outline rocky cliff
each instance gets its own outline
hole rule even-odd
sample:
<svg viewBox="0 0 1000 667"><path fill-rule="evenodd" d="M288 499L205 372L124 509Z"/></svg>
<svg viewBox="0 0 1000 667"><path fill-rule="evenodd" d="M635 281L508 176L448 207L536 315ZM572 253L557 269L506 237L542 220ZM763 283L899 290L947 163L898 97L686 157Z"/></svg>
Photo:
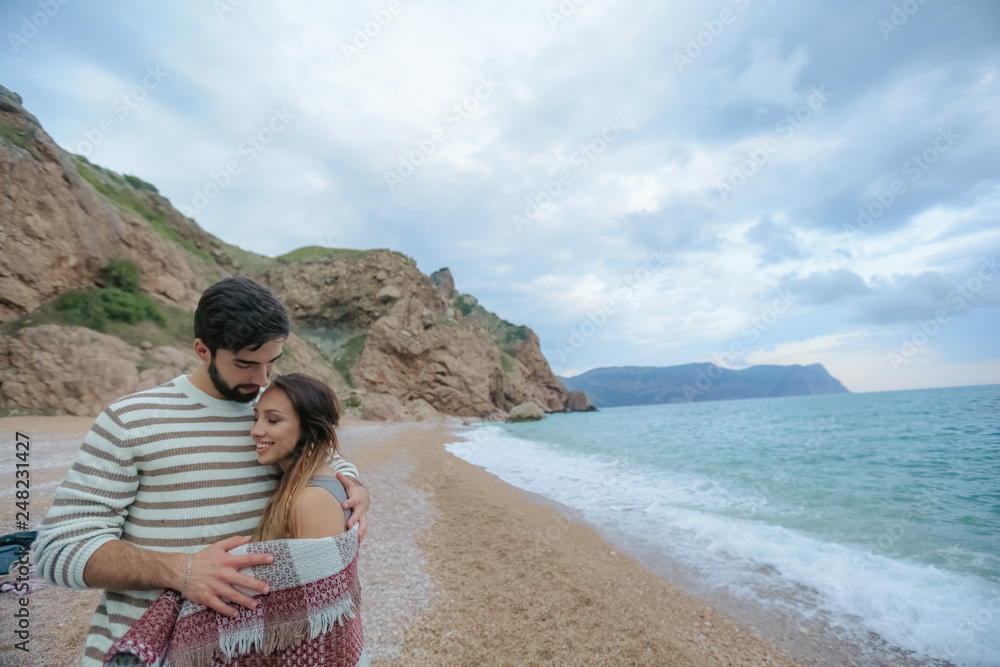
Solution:
<svg viewBox="0 0 1000 667"><path fill-rule="evenodd" d="M119 175L60 149L23 107L20 97L0 86L0 326L0 413L95 414L103 404L125 393L150 386L191 369L198 363L190 349L192 313L201 292L213 282L230 275L248 275L271 287L290 310L294 332L278 372L306 371L329 381L353 413L375 418L433 418L440 414L500 419L517 404L530 400L551 411L565 410L568 394L543 357L535 333L490 314L469 295L456 294L453 278L446 268L434 273L434 280L418 270L413 259L389 250L353 250L307 247L277 258L255 255L219 240L174 209L155 187L134 176ZM141 279L127 289L116 283L111 266L138 266Z"/></svg>
<svg viewBox="0 0 1000 667"><path fill-rule="evenodd" d="M0 321L5 322L36 310L43 302L69 290L95 284L103 267L114 257L129 258L143 266L146 289L167 304L190 307L206 284L191 267L183 247L168 240L137 212L139 208L155 215L165 201L152 190L134 189L134 198L117 206L99 192L98 188L115 193L126 190L124 178L115 189L108 172L92 167L85 160L63 152L41 128L36 119L21 108L19 98L0 87L0 182L3 188L0 209Z"/></svg>
<svg viewBox="0 0 1000 667"><path fill-rule="evenodd" d="M739 370L726 369L710 363L696 363L669 367L608 367L595 369L571 378L561 378L566 388L585 392L598 407L720 400L841 393L848 391L840 382L831 376L821 364L784 366L768 365L754 366Z"/></svg>

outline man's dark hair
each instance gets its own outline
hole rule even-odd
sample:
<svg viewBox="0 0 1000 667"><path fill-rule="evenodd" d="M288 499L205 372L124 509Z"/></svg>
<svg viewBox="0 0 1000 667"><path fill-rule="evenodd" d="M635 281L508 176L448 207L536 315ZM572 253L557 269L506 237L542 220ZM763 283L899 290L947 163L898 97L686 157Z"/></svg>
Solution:
<svg viewBox="0 0 1000 667"><path fill-rule="evenodd" d="M267 342L288 337L290 330L289 316L285 308L269 289L246 277L237 277L225 279L209 287L201 296L194 318L194 333L209 349L213 356L219 348L235 353L246 348L257 349Z"/></svg>

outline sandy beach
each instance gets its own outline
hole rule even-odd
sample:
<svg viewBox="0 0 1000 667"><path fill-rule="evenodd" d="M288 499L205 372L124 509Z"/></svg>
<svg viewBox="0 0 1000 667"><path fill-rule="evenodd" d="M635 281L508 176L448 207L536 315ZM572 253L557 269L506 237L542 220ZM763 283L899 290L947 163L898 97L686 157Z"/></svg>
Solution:
<svg viewBox="0 0 1000 667"><path fill-rule="evenodd" d="M363 623L373 665L555 664L560 665L792 665L799 664L713 608L677 590L605 541L593 529L569 519L564 512L445 452L443 444L457 440L455 423L376 424L351 422L340 429L343 455L357 465L373 496L369 533L362 546ZM76 665L99 592L46 588L31 594L30 654L15 650L12 617L17 598L0 594L0 665ZM13 438L16 430L31 436L32 524L41 521L91 419L84 418L27 417L0 419L0 432L9 458L0 468L0 517L6 532L14 532Z"/></svg>

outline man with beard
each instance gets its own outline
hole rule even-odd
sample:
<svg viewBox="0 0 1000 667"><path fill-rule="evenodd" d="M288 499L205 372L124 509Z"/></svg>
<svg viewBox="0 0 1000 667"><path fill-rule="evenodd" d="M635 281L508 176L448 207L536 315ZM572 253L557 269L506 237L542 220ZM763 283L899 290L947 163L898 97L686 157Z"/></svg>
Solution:
<svg viewBox="0 0 1000 667"><path fill-rule="evenodd" d="M291 329L286 309L269 290L246 278L229 278L209 287L201 297L196 312L194 349L202 363L196 371L155 388L126 396L110 403L96 419L54 501L35 544L35 568L48 582L74 588L102 588L106 591L93 616L83 658L84 665L100 665L109 646L123 635L165 587L181 591L185 598L229 616L238 615L231 603L254 609L257 603L234 585L265 595L269 590L263 582L239 573L239 569L270 563L274 557L262 554L235 556L226 552L248 541L274 488L281 469L258 464L250 430L254 401L267 382ZM359 535L364 536L370 494L357 480L357 469L337 456L330 464L348 491L345 507L353 510L348 527L360 522Z"/></svg>

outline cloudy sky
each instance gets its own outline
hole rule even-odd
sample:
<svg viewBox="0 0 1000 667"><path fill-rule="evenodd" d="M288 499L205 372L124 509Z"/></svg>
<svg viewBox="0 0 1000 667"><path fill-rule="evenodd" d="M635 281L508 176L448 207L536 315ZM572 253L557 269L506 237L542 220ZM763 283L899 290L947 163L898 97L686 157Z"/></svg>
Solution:
<svg viewBox="0 0 1000 667"><path fill-rule="evenodd" d="M17 92L59 144L113 170L140 176L213 234L248 249L274 256L304 245L396 249L414 258L425 274L448 265L458 287L504 318L533 327L553 368L565 376L608 365L669 365L708 360L728 366L822 363L853 392L1000 382L1000 158L1000 5L990 0L855 0L802 3L760 0L681 1L517 0L484 4L419 0L256 2L229 0L154 3L4 0L1 9L0 84Z"/></svg>

